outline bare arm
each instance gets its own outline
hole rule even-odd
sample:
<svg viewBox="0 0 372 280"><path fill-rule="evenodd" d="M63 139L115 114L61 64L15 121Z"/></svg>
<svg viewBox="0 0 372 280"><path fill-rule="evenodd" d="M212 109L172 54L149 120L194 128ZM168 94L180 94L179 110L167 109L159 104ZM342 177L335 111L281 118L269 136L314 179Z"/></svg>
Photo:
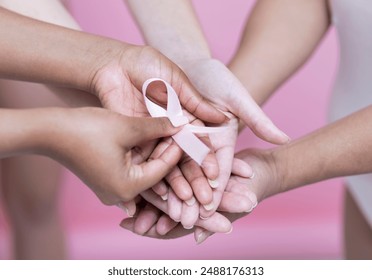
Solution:
<svg viewBox="0 0 372 280"><path fill-rule="evenodd" d="M188 0L172 1L174 0L136 0L126 0L142 32L147 43L159 50L173 61L182 67L182 63L191 60L211 58L210 50L205 38L198 20L194 12L191 2Z"/></svg>
<svg viewBox="0 0 372 280"><path fill-rule="evenodd" d="M180 151L174 144L170 143L162 149L158 157L152 159L151 161L139 164L134 164L131 158L131 149L139 143L175 134L179 129L173 127L167 118L131 118L104 109L90 108L69 109L61 108L44 108L40 109L16 110L0 109L0 158L9 157L22 154L41 154L52 158L60 162L72 171L96 193L104 204L114 204L132 199L140 192L150 187L164 177L177 163L181 155Z"/></svg>
<svg viewBox="0 0 372 280"><path fill-rule="evenodd" d="M0 7L0 62L0 77L61 85L96 94L104 107L115 111L132 115L135 110L143 116L146 112L143 103L137 102L136 96L140 93L143 84L148 78L157 77L172 81L172 85L179 94L181 103L188 110L203 120L220 123L224 121L224 116L202 99L177 66L153 49L140 47L66 28L32 19L15 13ZM213 115L207 114L205 110L209 111Z"/></svg>
<svg viewBox="0 0 372 280"><path fill-rule="evenodd" d="M304 0L285 0L281 1L263 0L259 0L256 4L247 22L243 35L239 49L230 64L230 69L250 92L255 100L258 104L263 104L277 88L297 70L310 56L326 32L330 23L328 7L326 0L316 0L312 1Z"/></svg>
<svg viewBox="0 0 372 280"><path fill-rule="evenodd" d="M286 146L281 147L274 151L274 157L281 181L282 189L286 190L323 180L336 177L354 175L372 172L372 125L371 121L372 117L372 105L341 120L327 126Z"/></svg>
<svg viewBox="0 0 372 280"><path fill-rule="evenodd" d="M7 78L40 82L51 83L81 89L90 92L91 80L97 62L93 61L102 55L99 54L109 50L107 41L97 36L93 36L80 32L34 20L30 18L19 15L1 7L0 10L0 35L1 39L0 44L0 59L2 62L0 68L0 76ZM102 48L96 46L103 43Z"/></svg>

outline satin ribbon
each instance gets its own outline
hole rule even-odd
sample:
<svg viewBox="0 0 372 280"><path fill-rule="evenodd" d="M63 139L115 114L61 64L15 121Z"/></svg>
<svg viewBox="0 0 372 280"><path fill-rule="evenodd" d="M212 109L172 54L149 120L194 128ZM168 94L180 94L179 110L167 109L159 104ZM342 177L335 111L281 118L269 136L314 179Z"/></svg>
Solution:
<svg viewBox="0 0 372 280"><path fill-rule="evenodd" d="M202 133L206 134L215 133L219 133L225 131L225 127L206 127L191 125L188 119L183 113L182 108L177 95L172 86L162 79L154 78L146 80L143 85L142 90L146 106L148 111L152 117L166 117L171 121L172 125L176 127L184 125L181 131L174 135L172 137L176 143L180 146L182 150L200 165L201 165L206 156L210 150L199 138L194 135L194 133ZM147 89L151 83L156 81L161 82L166 86L167 92L167 108L166 110L157 104L148 99L146 95Z"/></svg>

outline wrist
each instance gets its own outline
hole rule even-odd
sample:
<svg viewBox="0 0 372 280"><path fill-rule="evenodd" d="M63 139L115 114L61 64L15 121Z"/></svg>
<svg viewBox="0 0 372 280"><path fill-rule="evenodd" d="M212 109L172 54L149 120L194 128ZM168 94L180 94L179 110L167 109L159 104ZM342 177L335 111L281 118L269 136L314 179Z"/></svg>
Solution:
<svg viewBox="0 0 372 280"><path fill-rule="evenodd" d="M13 110L2 109L1 111L0 138L1 138L0 145L0 153L2 158L5 157L15 156L19 155L32 153L41 154L45 147L45 143L48 138L47 130L44 124L48 118L48 116L42 113L43 109Z"/></svg>
<svg viewBox="0 0 372 280"><path fill-rule="evenodd" d="M277 189L276 193L286 192L289 188L288 180L290 175L288 171L288 166L286 154L287 153L286 148L287 145L283 145L268 151L268 155L270 164L269 164L273 173L274 175L275 173L276 190Z"/></svg>

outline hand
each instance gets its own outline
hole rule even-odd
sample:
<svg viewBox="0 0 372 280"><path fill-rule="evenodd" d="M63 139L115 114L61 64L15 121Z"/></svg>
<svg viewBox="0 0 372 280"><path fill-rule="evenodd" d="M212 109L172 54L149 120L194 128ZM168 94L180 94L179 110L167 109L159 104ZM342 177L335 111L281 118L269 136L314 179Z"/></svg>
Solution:
<svg viewBox="0 0 372 280"><path fill-rule="evenodd" d="M149 78L160 78L166 80L175 90L179 97L181 105L190 113L204 121L215 123L222 123L226 118L212 106L203 99L190 83L186 77L179 68L164 56L154 49L150 47L138 47L122 44L117 52L112 52L97 64L96 71L92 76L91 87L93 92L95 92L104 107L129 116L149 116L144 101L141 91L143 83ZM166 104L165 86L161 83L152 83L148 88L148 95L161 104ZM148 157L155 147L155 142L149 142L147 145L138 147L134 152L134 159L137 163ZM135 204L131 202L124 205L129 215L133 215L135 211Z"/></svg>
<svg viewBox="0 0 372 280"><path fill-rule="evenodd" d="M134 164L132 160L131 148L141 143L176 133L179 129L173 127L166 118L132 118L102 109L94 108L70 109L53 109L52 113L43 117L48 119L47 123L49 129L43 146L42 153L59 161L72 171L86 184L91 188L102 202L109 205L117 204L122 201L127 201L132 199L140 192L152 186L162 179L178 162L182 154L174 142L165 147L157 158L140 164Z"/></svg>
<svg viewBox="0 0 372 280"><path fill-rule="evenodd" d="M183 174L193 190L196 198L204 207L200 207L200 215L205 218L210 216L217 208L221 200L225 188L230 175L238 129L238 121L237 116L252 124L253 116L259 127L266 127L267 129L265 136L272 135L267 139L275 139L275 141L283 140L282 134L268 124L271 123L254 102L241 84L222 63L213 59L202 59L204 60L186 61L181 63L182 67L192 82L203 96L212 101L216 107L225 113L230 119L227 125L223 124L226 130L222 137L218 134L211 134L209 137L215 152L218 161L220 173L218 177L205 176L199 166L191 163L183 169L193 176L187 176L187 174ZM176 209L186 208L180 206L180 202L172 202L170 207ZM211 194L210 185L214 185L213 198L204 194ZM173 189L177 189L177 183L168 180ZM176 172L172 172L168 177L174 177L181 180L179 175L171 175ZM213 180L208 183L207 178ZM250 112L249 117L246 112ZM182 163L180 168L182 171Z"/></svg>
<svg viewBox="0 0 372 280"><path fill-rule="evenodd" d="M232 190L239 193L243 190L248 191L248 195L253 204L253 208L257 207L258 202L268 197L283 191L281 184L282 180L276 164L275 158L273 155L273 150L246 149L246 150L241 151L235 155L235 163L233 167L232 175L228 183L227 189ZM233 206L229 200L227 203L221 204L220 210L227 212L225 216L232 222L247 215L248 213L241 213L229 211L229 207ZM195 235L198 239L198 243L204 242L208 237L215 233L214 232L199 228L195 230ZM250 165L254 171L254 175L251 179L246 177L244 163Z"/></svg>
<svg viewBox="0 0 372 280"><path fill-rule="evenodd" d="M197 227L193 230L188 230L182 225L174 221L168 215L167 203L161 199L151 190L142 193L143 197L158 208L148 204L139 211L136 217L124 219L121 224L122 227L135 233L149 237L164 239L175 238L183 236L194 232L195 240L199 243L203 242L207 237L216 232L223 232L228 233L232 229L226 221L218 212L214 213L208 220L198 219L195 223ZM249 190L244 184L229 184L226 189L218 210L225 212L224 215L229 215L229 213L245 213L243 214L235 214L234 217L245 215L253 210L257 203L257 199L254 193ZM233 164L233 170L237 176L250 180L247 176L251 174L247 169L248 165L243 161L239 159L234 159Z"/></svg>
<svg viewBox="0 0 372 280"><path fill-rule="evenodd" d="M150 78L159 78L168 82L175 90L179 97L181 105L190 113L203 121L215 123L220 123L224 121L225 117L201 97L181 70L173 63L159 52L150 47L141 47L122 43L122 44L113 44L111 51L100 59L96 66L91 77L91 91L97 95L105 108L130 116L148 116L141 91L143 83ZM165 86L161 83L154 82L148 87L148 95L159 103L166 104Z"/></svg>

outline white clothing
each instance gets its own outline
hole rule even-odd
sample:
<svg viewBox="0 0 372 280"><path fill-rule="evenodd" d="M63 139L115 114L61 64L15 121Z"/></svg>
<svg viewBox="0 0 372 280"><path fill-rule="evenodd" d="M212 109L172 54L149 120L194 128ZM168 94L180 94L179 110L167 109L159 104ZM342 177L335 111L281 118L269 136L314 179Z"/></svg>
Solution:
<svg viewBox="0 0 372 280"><path fill-rule="evenodd" d="M343 117L372 104L372 0L331 0L330 2L333 22L337 30L340 44L340 58L339 71L335 83L334 90L330 106L330 116L332 121ZM347 177L346 179L352 194L366 218L372 229L372 174Z"/></svg>

